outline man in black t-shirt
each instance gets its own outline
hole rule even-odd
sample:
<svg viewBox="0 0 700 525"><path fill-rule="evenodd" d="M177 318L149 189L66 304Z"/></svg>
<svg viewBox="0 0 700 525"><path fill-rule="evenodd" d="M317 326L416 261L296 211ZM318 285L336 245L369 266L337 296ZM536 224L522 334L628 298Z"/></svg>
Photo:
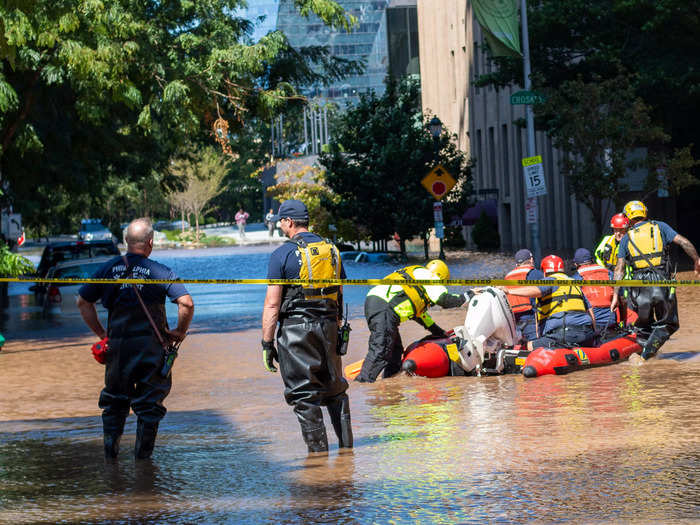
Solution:
<svg viewBox="0 0 700 525"><path fill-rule="evenodd" d="M328 443L321 407L326 405L341 448L351 448L353 443L348 396L345 392L348 387L347 381L343 378L341 357L337 352L338 327L342 310L342 286L332 285L321 288L284 285L268 285L262 317L262 338L263 362L268 371L275 372L273 360L278 360L285 387L285 400L293 407L300 424L303 438L310 452L328 452ZM275 221L280 220L282 231L290 240L274 251L269 262L268 279L331 278L344 280L345 274L337 248L317 235L308 231L309 217L307 207L299 200L286 200L280 207ZM273 340L277 330L277 349Z"/></svg>
<svg viewBox="0 0 700 525"><path fill-rule="evenodd" d="M102 409L105 455L108 459L117 457L120 439L130 407L138 417L135 453L138 459L150 458L155 443L159 422L166 413L163 401L171 389L171 376L163 377L160 372L164 361L164 350L131 285L88 283L79 290L78 306L85 323L100 338L109 338L106 362L105 386L100 395L99 405ZM153 248L153 229L149 219L136 219L129 224L126 235L127 251L126 257L118 256L107 262L93 277L115 279L120 278L171 280L178 279L169 268L148 258ZM136 285L143 300L162 337L174 342L183 340L193 316L194 308L192 298L181 283ZM169 330L165 313L165 297L178 305L178 322L175 330ZM104 329L97 315L95 304L99 299L109 312L108 329Z"/></svg>

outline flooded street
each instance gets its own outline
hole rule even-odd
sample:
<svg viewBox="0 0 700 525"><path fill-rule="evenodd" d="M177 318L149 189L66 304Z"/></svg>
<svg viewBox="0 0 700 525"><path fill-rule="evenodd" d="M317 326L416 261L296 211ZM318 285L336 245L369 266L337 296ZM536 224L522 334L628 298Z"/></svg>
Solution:
<svg viewBox="0 0 700 525"><path fill-rule="evenodd" d="M117 464L104 463L98 401L105 369L91 358L90 346L95 340L83 331L63 338L59 329L36 338L9 339L0 356L0 523L341 523L628 522L693 522L700 516L700 408L696 400L700 379L700 289L679 289L681 328L663 348L663 356L640 365L629 363L534 379L515 376L429 379L401 376L371 384L352 384L349 390L356 448L340 454L328 420L330 456L308 458L295 417L283 400L281 376L265 372L260 358L260 326L233 331L205 317L183 345L174 369L173 387L152 461L133 460L135 416L129 417ZM364 357L369 332L363 319L355 314L347 364ZM464 310L434 311L436 322L447 328L463 323ZM401 329L405 345L426 334L416 323L407 323ZM353 292L353 309L360 312L362 292ZM261 303L242 295L241 303L255 305L258 319Z"/></svg>

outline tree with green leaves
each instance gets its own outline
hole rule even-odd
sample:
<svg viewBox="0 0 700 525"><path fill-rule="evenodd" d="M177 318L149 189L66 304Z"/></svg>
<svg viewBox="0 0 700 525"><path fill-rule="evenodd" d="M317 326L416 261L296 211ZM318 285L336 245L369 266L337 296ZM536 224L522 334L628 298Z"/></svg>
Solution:
<svg viewBox="0 0 700 525"><path fill-rule="evenodd" d="M139 182L154 170L162 172L171 156L186 143L211 141L211 123L220 115L231 123L231 130L241 132L249 121L259 118L266 120L299 96L297 88L308 75L343 75L351 65L331 58L326 50L295 52L282 34L274 31L253 44L250 40L251 23L232 15L242 0L157 1L116 0L106 3L100 0L10 0L0 3L0 178L30 225L68 228L83 211L100 212L99 186L112 175ZM295 0L294 4L304 16L317 15L328 25L349 29L355 21L333 0Z"/></svg>
<svg viewBox="0 0 700 525"><path fill-rule="evenodd" d="M559 92L558 101L569 96L571 83L580 82L585 85L603 81L613 82L621 77L628 78L629 104L635 104L642 99L650 124L666 133L671 149L685 148L690 144L700 144L700 129L688 115L697 114L700 106L700 41L696 36L700 23L700 11L696 2L680 0L528 0L528 14L533 88L551 93ZM477 80L477 85L492 85L499 87L521 83L523 76L523 61L516 57L491 57L497 67ZM538 119L537 125L550 131L548 120ZM590 105L582 96L583 112ZM688 199L697 200L697 188ZM668 182L652 177L655 184Z"/></svg>
<svg viewBox="0 0 700 525"><path fill-rule="evenodd" d="M207 207L213 199L223 191L223 182L229 170L228 160L211 146L172 161L169 170L183 188L170 194L170 201L178 205L184 213L193 213L195 222L195 242L199 242L201 233L199 220L209 211Z"/></svg>
<svg viewBox="0 0 700 525"><path fill-rule="evenodd" d="M611 79L594 78L590 83L579 79L562 83L558 90L554 91L545 103L536 106L536 114L545 122L554 146L565 154L561 162L562 173L567 177L569 185L576 198L591 210L595 224L597 235L601 235L613 210L606 208L611 199L617 211L621 208L628 188L622 183L629 167L633 167L632 152L637 147L656 147L668 139L660 127L652 125L649 107L636 95L630 78L622 75Z"/></svg>
<svg viewBox="0 0 700 525"><path fill-rule="evenodd" d="M433 198L421 184L421 180L435 165L442 164L458 182L457 188L449 195L451 202L463 204L469 191L470 166L464 154L456 147L454 138L445 130L440 137L436 150L428 126L429 117L421 114L419 85L410 79L399 82L388 81L386 92L380 97L372 93L361 96L359 102L340 116L336 124L330 145L330 152L320 155L320 163L326 168L326 183L341 200L327 203L331 211L339 217L353 221L359 228L367 231L372 240L381 241L390 238L396 231L401 239L401 250L405 255L405 240L418 235L425 238L433 223Z"/></svg>

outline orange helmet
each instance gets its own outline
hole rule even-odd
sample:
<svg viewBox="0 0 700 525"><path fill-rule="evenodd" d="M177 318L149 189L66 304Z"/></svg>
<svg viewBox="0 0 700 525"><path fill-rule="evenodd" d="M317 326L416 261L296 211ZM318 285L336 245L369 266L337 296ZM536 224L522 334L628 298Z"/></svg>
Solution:
<svg viewBox="0 0 700 525"><path fill-rule="evenodd" d="M614 215L611 219L611 227L615 229L623 229L629 227L629 220L624 213L619 213Z"/></svg>
<svg viewBox="0 0 700 525"><path fill-rule="evenodd" d="M545 257L541 261L541 269L545 275L556 272L562 272L564 269L564 264L563 260L559 257L555 255L550 255Z"/></svg>

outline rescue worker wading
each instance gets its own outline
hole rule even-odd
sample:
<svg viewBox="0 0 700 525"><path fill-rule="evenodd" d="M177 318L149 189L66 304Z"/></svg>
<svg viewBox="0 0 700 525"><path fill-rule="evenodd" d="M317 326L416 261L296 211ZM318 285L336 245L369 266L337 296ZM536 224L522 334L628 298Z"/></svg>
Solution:
<svg viewBox="0 0 700 525"><path fill-rule="evenodd" d="M516 324L522 335L524 341L528 341L536 339L538 335L538 329L536 315L536 299L507 294L507 298L515 318ZM527 249L522 249L515 253L516 267L505 276L505 280L539 280L544 278L543 273L534 267L534 258L531 252Z"/></svg>
<svg viewBox="0 0 700 525"><path fill-rule="evenodd" d="M538 297L538 318L543 334L538 338L528 343L528 349L532 350L539 347L551 348L577 346L586 346L593 343L596 328L594 314L590 304L579 287L574 284L574 280L563 273L564 267L563 260L559 257L552 254L542 259L541 266L547 280L559 281L562 283L550 286L533 286L514 288L509 288L508 293L526 297Z"/></svg>
<svg viewBox="0 0 700 525"><path fill-rule="evenodd" d="M619 243L626 233L629 226L629 220L623 213L619 213L612 216L610 225L613 230L613 234L605 236L598 245L595 250L595 259L597 263L612 272L616 266L618 257Z"/></svg>
<svg viewBox="0 0 700 525"><path fill-rule="evenodd" d="M670 279L669 247L672 242L678 244L692 260L696 275L700 275L700 261L694 245L667 224L661 221L647 220L647 207L640 201L629 201L623 209L631 224L630 229L620 242L617 265L614 274L614 279L621 279L624 274L626 265L631 268L633 279L652 280L663 280ZM629 300L639 316L634 325L639 329L638 340L643 346L642 357L648 359L656 354L662 345L679 327L675 287L642 287L629 289Z"/></svg>
<svg viewBox="0 0 700 525"><path fill-rule="evenodd" d="M454 308L463 305L473 292L462 295L450 294L444 285L379 285L372 288L367 295L364 306L366 318L370 332L368 352L356 381L363 382L374 382L383 370L383 377L389 377L400 371L402 355L404 350L399 331L399 324L411 318L427 329L436 337L446 337L444 330L437 325L428 314L427 310L431 305L436 304L444 308ZM450 278L449 269L442 260L432 260L425 267L416 265L406 267L387 275L384 279L401 280L446 280Z"/></svg>
<svg viewBox="0 0 700 525"><path fill-rule="evenodd" d="M342 363L338 350L338 333L342 312L342 286L332 285L320 288L285 285L268 285L262 317L263 332L262 337L263 362L268 371L275 372L273 360L278 361L285 388L284 395L288 404L292 406L300 424L303 438L310 452L328 452L328 442L321 407L326 405L341 448L351 448L353 444L349 402L346 392L348 385L342 374ZM332 243L308 231L309 215L306 206L299 200L286 200L272 221L280 221L283 234L291 239L271 253L268 271L268 279L345 279L345 274L338 250ZM277 350L273 341L278 322Z"/></svg>
<svg viewBox="0 0 700 525"><path fill-rule="evenodd" d="M582 286L582 290L593 309L596 325L602 333L616 329L617 323L617 318L615 310L618 304L617 292L613 286ZM578 280L599 280L606 281L612 279L612 272L593 262L590 251L584 248L578 248L574 256L574 263L576 270L572 277ZM622 321L626 321L626 313L622 313L621 317Z"/></svg>
<svg viewBox="0 0 700 525"><path fill-rule="evenodd" d="M106 361L105 386L100 395L99 405L103 410L104 449L106 458L117 458L120 438L131 406L138 419L135 449L136 458L143 459L150 457L153 450L160 421L166 412L163 402L171 388L171 374L164 378L160 373L164 362L164 351L131 285L90 284L81 286L77 303L84 321L100 339L109 337ZM125 264L124 257L118 256L106 263L93 277L115 279L120 278L175 280L176 276L169 268L148 258L153 248L153 230L150 220L142 218L130 222L126 233L127 251ZM174 342L184 339L194 312L193 300L181 283L136 285L147 308L162 336ZM178 305L178 323L174 330L168 330L164 304L165 296ZM100 299L109 312L108 327L106 332L97 315L94 303Z"/></svg>

